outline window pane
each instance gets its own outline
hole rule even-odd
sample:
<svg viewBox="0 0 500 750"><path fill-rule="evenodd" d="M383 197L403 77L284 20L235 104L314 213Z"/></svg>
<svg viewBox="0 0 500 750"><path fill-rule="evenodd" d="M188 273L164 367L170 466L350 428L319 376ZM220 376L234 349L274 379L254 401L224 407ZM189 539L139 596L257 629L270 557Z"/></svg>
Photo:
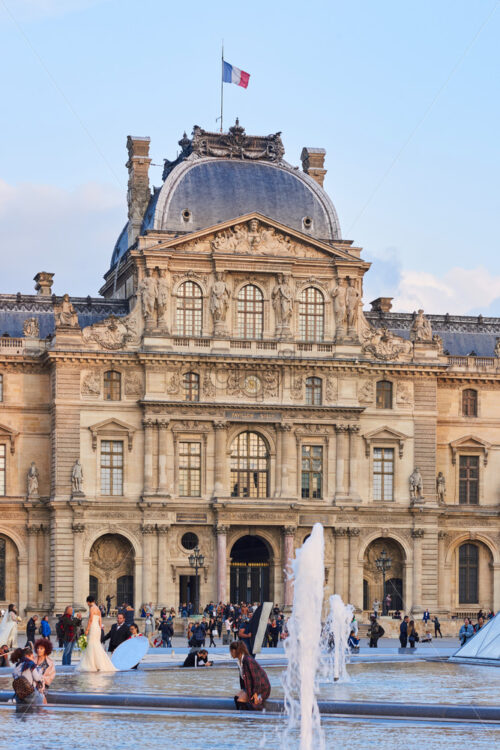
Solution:
<svg viewBox="0 0 500 750"><path fill-rule="evenodd" d="M376 407L384 409L392 409L392 382L383 380L377 382L376 387Z"/></svg>
<svg viewBox="0 0 500 750"><path fill-rule="evenodd" d="M462 412L464 416L473 417L477 416L477 391L474 389L464 389L462 396Z"/></svg>
<svg viewBox="0 0 500 750"><path fill-rule="evenodd" d="M195 442L179 442L179 496L201 496L201 443Z"/></svg>
<svg viewBox="0 0 500 750"><path fill-rule="evenodd" d="M199 393L200 389L199 380L199 376L197 373L189 372L184 374L183 379L184 401L199 401Z"/></svg>
<svg viewBox="0 0 500 750"><path fill-rule="evenodd" d="M235 497L248 497L259 498L268 496L268 452L266 443L257 433L245 432L237 436L232 445L230 462L231 472L231 494Z"/></svg>
<svg viewBox="0 0 500 750"><path fill-rule="evenodd" d="M478 603L478 546L471 544L463 544L459 550L459 603Z"/></svg>
<svg viewBox="0 0 500 750"><path fill-rule="evenodd" d="M321 378L315 377L310 377L306 379L306 405L322 405L322 382Z"/></svg>
<svg viewBox="0 0 500 750"><path fill-rule="evenodd" d="M322 293L314 287L309 287L302 291L299 306L299 335L302 340L311 341L319 341L323 340L324 332L324 299Z"/></svg>
<svg viewBox="0 0 500 750"><path fill-rule="evenodd" d="M322 446L312 446L304 445L302 448L302 498L321 498L322 496L323 450Z"/></svg>
<svg viewBox="0 0 500 750"><path fill-rule="evenodd" d="M459 504L479 504L479 456L460 456L459 463Z"/></svg>
<svg viewBox="0 0 500 750"><path fill-rule="evenodd" d="M394 492L394 449L390 448L374 448L373 455L373 494L374 500L383 501L392 501Z"/></svg>
<svg viewBox="0 0 500 750"><path fill-rule="evenodd" d="M123 495L123 441L101 441L101 495L119 496Z"/></svg>
<svg viewBox="0 0 500 750"><path fill-rule="evenodd" d="M121 399L121 374L116 371L108 371L104 373L104 399L115 401Z"/></svg>
<svg viewBox="0 0 500 750"><path fill-rule="evenodd" d="M237 306L237 322L238 336L241 338L262 338L263 330L263 297L259 288L251 284L243 286L238 295Z"/></svg>
<svg viewBox="0 0 500 750"><path fill-rule="evenodd" d="M203 301L201 289L196 283L190 281L182 284L179 288L177 295L176 321L178 334L184 336L202 336L202 319Z"/></svg>

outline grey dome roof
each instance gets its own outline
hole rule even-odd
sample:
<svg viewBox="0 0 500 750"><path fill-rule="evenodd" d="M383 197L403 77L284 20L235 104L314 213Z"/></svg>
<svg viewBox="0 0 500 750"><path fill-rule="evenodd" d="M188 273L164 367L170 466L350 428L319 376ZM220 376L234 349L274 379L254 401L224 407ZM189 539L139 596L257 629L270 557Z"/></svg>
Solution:
<svg viewBox="0 0 500 750"><path fill-rule="evenodd" d="M191 157L176 166L168 176L161 190L156 203L153 228L177 232L196 231L253 212L258 212L292 228L324 240L340 239L341 235L336 211L326 193L312 178L282 162L277 164L229 159ZM309 229L305 228L303 221L307 217L312 220ZM187 211L189 215L187 222L182 213Z"/></svg>

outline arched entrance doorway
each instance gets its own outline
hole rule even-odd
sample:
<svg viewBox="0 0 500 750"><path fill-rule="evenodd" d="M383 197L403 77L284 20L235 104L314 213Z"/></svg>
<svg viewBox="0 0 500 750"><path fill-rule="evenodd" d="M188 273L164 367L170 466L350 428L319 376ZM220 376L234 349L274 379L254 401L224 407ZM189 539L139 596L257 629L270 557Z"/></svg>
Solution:
<svg viewBox="0 0 500 750"><path fill-rule="evenodd" d="M18 558L18 550L15 544L10 538L2 534L0 536L0 603L3 608L10 603L19 604L19 581Z"/></svg>
<svg viewBox="0 0 500 750"><path fill-rule="evenodd" d="M364 555L363 582L363 589L364 599L363 608L367 610L371 609L375 600L383 602L388 593L392 598L391 610L404 609L405 554L403 549L399 543L393 539L380 537L369 543ZM383 577L376 564L376 560L380 557L382 550L386 551L387 555L391 560L391 568L386 572L385 585L385 590L383 590Z"/></svg>
<svg viewBox="0 0 500 750"><path fill-rule="evenodd" d="M105 534L97 539L92 546L90 554L89 585L89 590L99 603L104 603L108 593L112 598L112 607L120 606L124 603L134 605L134 579L135 559L133 546L125 537L115 534Z"/></svg>
<svg viewBox="0 0 500 750"><path fill-rule="evenodd" d="M239 539L233 546L231 550L230 585L230 596L231 602L245 602L250 603L266 601L270 601L270 553L267 545L259 536L247 535Z"/></svg>

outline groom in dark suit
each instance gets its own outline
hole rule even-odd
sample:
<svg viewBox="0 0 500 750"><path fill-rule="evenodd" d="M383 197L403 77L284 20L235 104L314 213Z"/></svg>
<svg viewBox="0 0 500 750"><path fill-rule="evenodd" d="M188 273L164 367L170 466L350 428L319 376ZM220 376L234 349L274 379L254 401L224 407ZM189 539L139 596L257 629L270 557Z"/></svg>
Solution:
<svg viewBox="0 0 500 750"><path fill-rule="evenodd" d="M121 613L117 615L117 623L113 624L109 632L104 636L104 641L109 640L109 645L108 649L111 654L121 643L130 638L130 631L128 625L125 624L125 616Z"/></svg>

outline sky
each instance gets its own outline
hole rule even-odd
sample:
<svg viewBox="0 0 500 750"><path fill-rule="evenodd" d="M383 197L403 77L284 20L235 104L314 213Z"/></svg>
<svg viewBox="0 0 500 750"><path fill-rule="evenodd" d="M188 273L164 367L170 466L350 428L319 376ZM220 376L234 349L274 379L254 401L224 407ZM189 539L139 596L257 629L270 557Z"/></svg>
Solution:
<svg viewBox="0 0 500 750"><path fill-rule="evenodd" d="M393 309L409 311L422 307L429 313L500 315L500 245L498 232L500 156L498 145L499 115L500 0L421 0L417 2L359 0L253 1L250 5L192 1L188 4L149 0L0 0L0 48L2 96L0 110L0 247L3 258L1 292L33 292L33 277L39 270L55 271L54 292L95 296L109 263L113 245L126 219L126 135L151 136L151 183L160 186L163 159L176 157L179 138L196 124L215 131L220 107L220 58L223 39L226 60L251 74L248 90L232 85L224 86L225 128L238 117L250 135L282 131L287 161L299 165L302 146L323 147L327 150L325 187L336 206L344 238L352 239L372 266L365 278L365 303L379 296L394 296Z"/></svg>

